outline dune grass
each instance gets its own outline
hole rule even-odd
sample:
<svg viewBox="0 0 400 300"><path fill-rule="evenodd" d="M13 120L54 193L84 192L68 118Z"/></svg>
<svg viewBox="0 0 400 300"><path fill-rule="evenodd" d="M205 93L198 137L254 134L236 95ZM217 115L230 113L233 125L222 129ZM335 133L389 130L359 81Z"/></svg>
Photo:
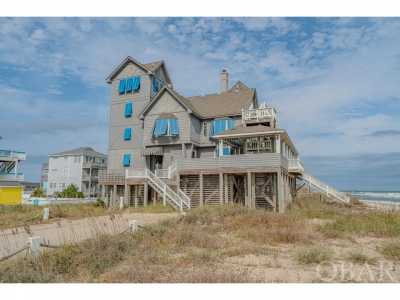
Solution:
<svg viewBox="0 0 400 300"><path fill-rule="evenodd" d="M354 250L347 254L347 260L354 264L364 265L365 264L373 265L376 264L377 260L376 257L371 257L367 255L361 250Z"/></svg>
<svg viewBox="0 0 400 300"><path fill-rule="evenodd" d="M398 240L396 241L392 241L385 243L382 247L378 247L378 250L387 258L395 261L400 262L400 241Z"/></svg>
<svg viewBox="0 0 400 300"><path fill-rule="evenodd" d="M332 237L337 237L346 235L350 235L384 237L396 237L400 236L400 214L397 212L390 212L371 211L367 212L362 212L350 214L338 215L334 218L334 222L325 224L320 230L327 236Z"/></svg>
<svg viewBox="0 0 400 300"><path fill-rule="evenodd" d="M207 207L194 210L186 215L141 229L134 236L127 233L115 236L100 236L95 239L42 254L38 259L24 258L0 264L0 282L95 282L99 281L112 282L245 282L254 281L246 271L231 272L231 270L218 267L227 257L242 255L276 255L270 246L280 244L307 243L313 238L310 232L302 232L297 229L304 225L303 220L287 215L281 215L234 206L227 207Z"/></svg>
<svg viewBox="0 0 400 300"><path fill-rule="evenodd" d="M124 210L114 209L110 210L95 203L88 204L65 204L45 206L20 205L14 206L4 206L0 205L0 229L12 228L16 227L43 223L42 219L43 217L43 207L50 207L48 223L61 219L76 219L88 217L94 217L103 215L125 213L165 213L174 212L173 208L169 206L164 206L160 204L154 205L150 205L146 207L138 207L136 208L132 207Z"/></svg>
<svg viewBox="0 0 400 300"><path fill-rule="evenodd" d="M10 228L41 223L43 215L43 207L27 205L19 205L15 206L0 206L0 229ZM49 222L62 218L80 218L107 214L107 210L103 207L92 204L63 204L59 205L51 205L50 208Z"/></svg>
<svg viewBox="0 0 400 300"><path fill-rule="evenodd" d="M396 235L398 213L382 213L364 210L345 205L324 203L316 199L298 201L286 214L279 214L236 206L205 207L192 210L185 215L139 229L134 235L128 233L112 236L104 236L44 253L38 259L26 258L10 260L0 264L0 282L197 282L258 282L264 280L254 275L248 267L237 268L234 264L226 264L228 259L249 256L270 258L272 262L281 254L282 248L289 253L288 262L301 268L337 259L347 260L356 264L375 263L375 258L369 257L361 251L345 251L341 258L328 244L335 234L339 240L343 235L390 237ZM400 244L388 244L380 250L382 255L393 260L400 259ZM325 221L321 223L311 222L316 219ZM167 209L153 207L154 211Z"/></svg>
<svg viewBox="0 0 400 300"><path fill-rule="evenodd" d="M314 264L318 264L329 261L332 259L333 253L332 251L322 247L323 246L312 246L314 247L306 248L301 250L296 253L296 259L299 264L305 264L303 265Z"/></svg>

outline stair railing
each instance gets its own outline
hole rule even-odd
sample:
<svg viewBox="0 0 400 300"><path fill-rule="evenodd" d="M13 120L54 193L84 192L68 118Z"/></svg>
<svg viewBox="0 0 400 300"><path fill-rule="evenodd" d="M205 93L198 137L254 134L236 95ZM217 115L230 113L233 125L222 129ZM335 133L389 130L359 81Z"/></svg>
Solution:
<svg viewBox="0 0 400 300"><path fill-rule="evenodd" d="M343 193L338 191L335 189L320 181L316 178L308 174L303 174L302 178L307 182L326 194L328 197L330 196L339 200L343 202L349 203L350 201L350 197Z"/></svg>

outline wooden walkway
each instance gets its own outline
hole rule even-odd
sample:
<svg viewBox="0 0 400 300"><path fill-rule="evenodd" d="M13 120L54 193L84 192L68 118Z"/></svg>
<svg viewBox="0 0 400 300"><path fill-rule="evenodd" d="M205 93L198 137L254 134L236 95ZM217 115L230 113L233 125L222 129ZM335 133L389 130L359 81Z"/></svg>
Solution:
<svg viewBox="0 0 400 300"><path fill-rule="evenodd" d="M137 220L139 225L153 224L179 215L175 213L131 213L129 214L124 214L108 216L103 216L87 218L75 220L64 220L54 223L33 225L26 227L21 227L10 229L0 231L0 258L7 256L21 249L26 246L29 237L40 236L42 241L40 242L56 246L66 244L77 243L87 239L92 238L100 234L118 234L128 229L128 224L129 220Z"/></svg>

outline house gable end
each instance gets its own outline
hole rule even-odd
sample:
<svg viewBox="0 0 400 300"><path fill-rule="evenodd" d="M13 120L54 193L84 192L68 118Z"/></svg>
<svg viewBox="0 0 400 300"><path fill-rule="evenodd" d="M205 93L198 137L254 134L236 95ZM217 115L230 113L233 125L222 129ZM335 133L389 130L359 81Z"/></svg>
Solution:
<svg viewBox="0 0 400 300"><path fill-rule="evenodd" d="M129 56L123 60L111 73L106 79L107 83L112 83L112 82L119 73L124 70L125 67L131 63L142 69L144 71L149 74L151 74L151 72L143 65L131 57Z"/></svg>
<svg viewBox="0 0 400 300"><path fill-rule="evenodd" d="M171 90L166 87L163 87L150 103L144 108L140 115L140 119L144 119L146 115L150 113L157 103L165 97L165 93L169 95L168 99L170 98L174 99L176 103L186 111L189 113L193 112L182 102L182 100L177 97L176 96Z"/></svg>

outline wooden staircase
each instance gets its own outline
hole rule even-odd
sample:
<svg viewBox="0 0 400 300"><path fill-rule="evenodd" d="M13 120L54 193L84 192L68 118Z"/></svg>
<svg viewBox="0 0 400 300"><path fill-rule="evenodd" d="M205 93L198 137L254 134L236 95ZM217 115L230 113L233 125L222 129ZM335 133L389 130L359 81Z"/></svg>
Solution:
<svg viewBox="0 0 400 300"><path fill-rule="evenodd" d="M161 178L147 168L143 169L138 169L126 170L125 178L128 179L134 178L135 179L144 179L162 198L164 204L169 204L174 208L182 212L183 210L191 208L191 200L177 185L168 184L168 180L172 178Z"/></svg>
<svg viewBox="0 0 400 300"><path fill-rule="evenodd" d="M350 203L350 196L349 196L344 193L340 192L324 183L320 181L314 177L308 174L304 173L301 177L301 181L302 179L306 184L324 194L329 198L335 201L341 202L344 203Z"/></svg>

